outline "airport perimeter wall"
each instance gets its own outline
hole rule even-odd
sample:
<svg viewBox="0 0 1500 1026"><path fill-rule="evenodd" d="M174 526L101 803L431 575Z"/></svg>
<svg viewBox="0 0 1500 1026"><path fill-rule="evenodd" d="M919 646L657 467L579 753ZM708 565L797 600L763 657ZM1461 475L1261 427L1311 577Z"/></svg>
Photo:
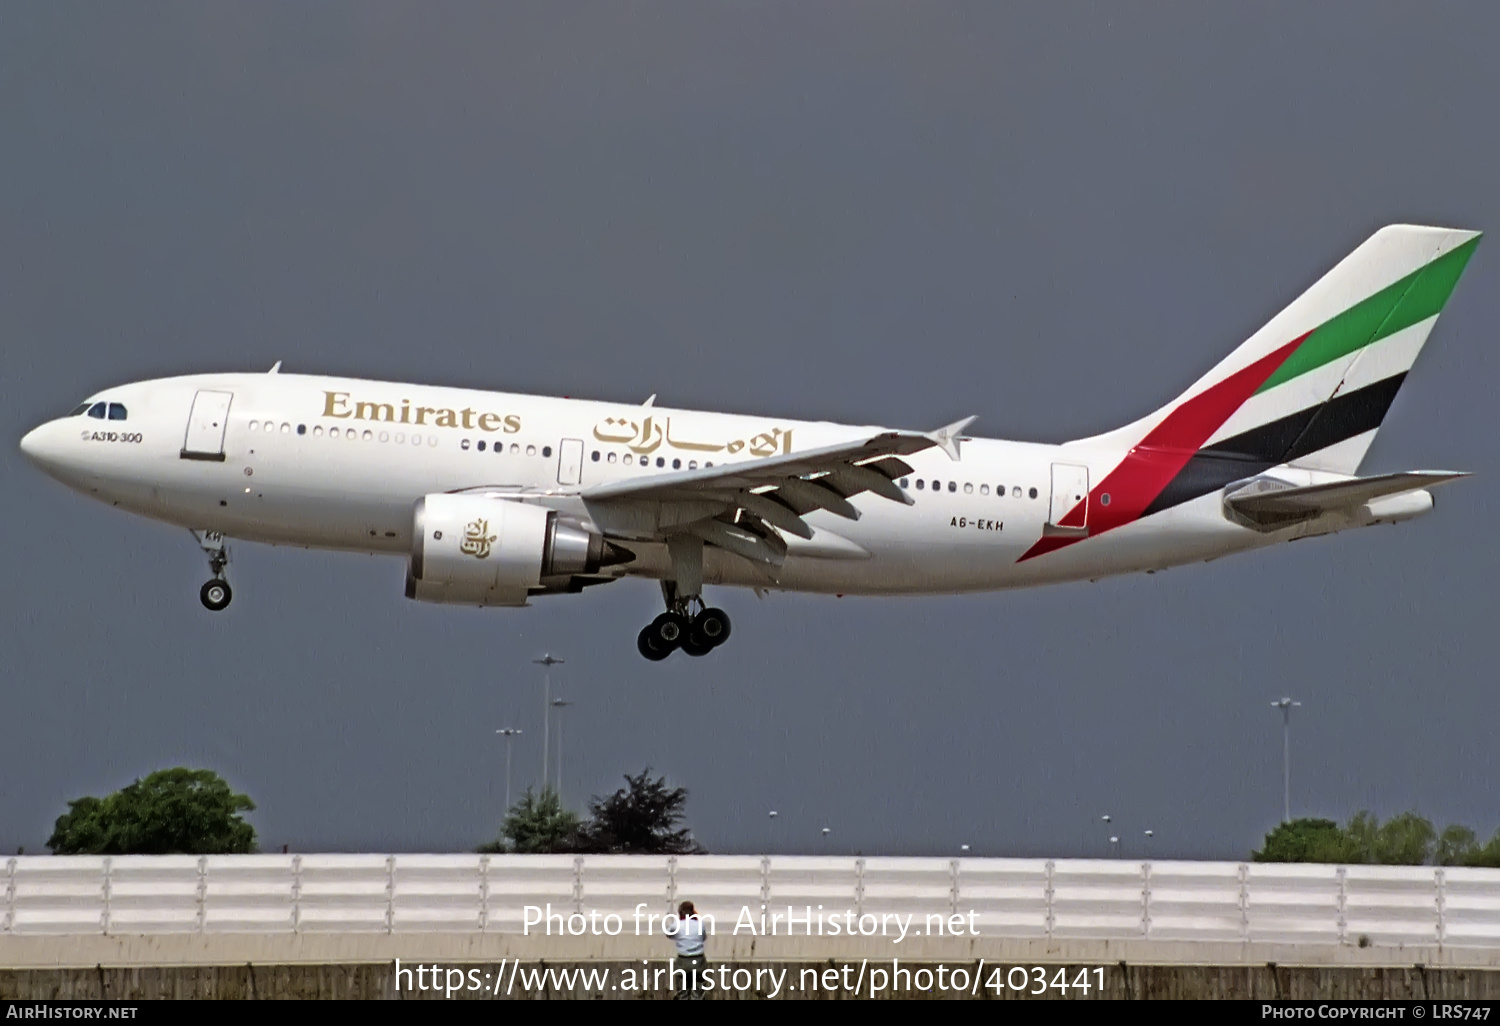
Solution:
<svg viewBox="0 0 1500 1026"><path fill-rule="evenodd" d="M869 963L1109 966L1120 996L1329 996L1500 996L1500 870L1167 861L719 856L305 855L238 856L14 857L0 863L0 997L180 994L392 996L394 961L503 968L507 965L635 965L671 954L661 920L686 898L714 920L709 956L718 963L800 966Z"/></svg>

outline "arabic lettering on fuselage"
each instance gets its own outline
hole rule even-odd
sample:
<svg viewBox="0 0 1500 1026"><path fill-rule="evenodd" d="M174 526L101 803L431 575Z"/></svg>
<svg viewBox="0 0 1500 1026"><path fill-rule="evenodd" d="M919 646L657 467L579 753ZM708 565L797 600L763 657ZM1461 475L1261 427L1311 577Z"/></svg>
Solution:
<svg viewBox="0 0 1500 1026"><path fill-rule="evenodd" d="M763 457L792 451L792 429L775 428L744 438L731 439L721 442L689 438L673 432L672 417L665 417L665 426L653 415L649 414L637 421L624 417L608 417L594 426L593 437L600 442L623 445L639 455L651 454L664 444L673 449L694 452L736 454L745 451L754 456Z"/></svg>

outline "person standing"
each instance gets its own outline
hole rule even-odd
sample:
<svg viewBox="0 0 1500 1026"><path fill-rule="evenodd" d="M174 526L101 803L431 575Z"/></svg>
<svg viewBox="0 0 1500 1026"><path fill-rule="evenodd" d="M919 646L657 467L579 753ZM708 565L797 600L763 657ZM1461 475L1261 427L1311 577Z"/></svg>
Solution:
<svg viewBox="0 0 1500 1026"><path fill-rule="evenodd" d="M676 931L673 935L676 947L678 965L687 972L688 988L673 995L675 1000L696 1000L702 997L699 976L706 964L703 922L697 913L693 902L685 900L679 904Z"/></svg>

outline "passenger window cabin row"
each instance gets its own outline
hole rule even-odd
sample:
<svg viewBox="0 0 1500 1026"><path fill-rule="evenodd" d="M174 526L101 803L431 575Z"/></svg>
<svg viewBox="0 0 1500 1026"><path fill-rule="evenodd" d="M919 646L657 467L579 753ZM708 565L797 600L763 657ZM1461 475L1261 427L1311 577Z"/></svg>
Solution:
<svg viewBox="0 0 1500 1026"><path fill-rule="evenodd" d="M917 491L931 490L940 493L945 487L944 481L934 479L929 482L925 479L916 478L913 485ZM957 493L961 485L957 481L950 480L946 482L946 490L951 493ZM994 496L1000 498L1006 496L1006 485L998 484L994 486ZM991 495L991 486L985 482L977 486L979 494L986 496ZM911 490L913 483L912 478L902 478L898 483L903 490ZM965 494L973 494L976 487L971 481L961 484L962 489ZM1019 486L1011 486L1011 497L1020 499L1023 495L1023 488ZM1036 499L1039 493L1037 488L1033 487L1025 490L1025 494L1032 499Z"/></svg>
<svg viewBox="0 0 1500 1026"><path fill-rule="evenodd" d="M637 458L633 454L628 452L621 455L611 451L602 453L598 450L591 450L591 463L603 461L610 464L620 462L625 465L635 464L644 469L652 467L652 457L643 454ZM693 459L685 461L680 458L672 458L669 467L674 470L700 470L700 461ZM654 466L659 469L666 469L669 463L665 457L655 457ZM701 465L704 469L714 467L713 461L705 461Z"/></svg>
<svg viewBox="0 0 1500 1026"><path fill-rule="evenodd" d="M460 449L502 454L538 456L538 446L531 444L492 442L482 439L475 441L465 438L460 441ZM927 491L957 493L961 486L964 494L974 494L976 487L975 483L908 478L900 478L899 486L906 490ZM591 450L590 462L620 463L627 466L636 465L649 470L653 464L651 456ZM100 419L106 416L105 403L83 404L72 415L86 414ZM698 460L684 461L680 458L672 458L670 465L673 470L697 470L700 465ZM271 421L260 422L253 420L247 425L251 431L275 432L278 426ZM109 403L107 415L110 419L125 420L125 408L119 403ZM989 496L992 488L987 482L977 485L979 495ZM996 498L1006 496L1006 485L996 484L993 490ZM654 466L658 469L666 469L668 464L666 457L655 457ZM1020 499L1024 494L1022 486L1011 486L1011 497ZM550 459L553 451L550 445L540 446L540 456ZM359 437L354 428L344 430L343 435L351 440ZM1032 487L1024 491L1032 500L1038 498L1038 489ZM411 434L411 444L421 445L423 440L421 435ZM340 430L336 427L327 430L329 437L340 438ZM304 423L296 426L297 435L305 435L308 429ZM390 433L381 431L378 440L385 443L390 440ZM405 434L398 432L394 439L399 444L406 444ZM374 440L375 434L367 428L363 433L365 440ZM285 423L280 425L281 434L289 433L292 425ZM323 436L323 426L314 426L314 436ZM437 436L429 436L428 443L437 445ZM715 466L711 460L702 464L705 469Z"/></svg>

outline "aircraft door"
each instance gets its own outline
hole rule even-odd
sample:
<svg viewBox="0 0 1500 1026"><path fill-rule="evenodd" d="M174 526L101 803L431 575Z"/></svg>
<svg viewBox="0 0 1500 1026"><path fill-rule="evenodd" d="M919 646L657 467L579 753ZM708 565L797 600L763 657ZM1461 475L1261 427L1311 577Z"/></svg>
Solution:
<svg viewBox="0 0 1500 1026"><path fill-rule="evenodd" d="M1087 523L1089 488L1088 468L1081 465L1054 463L1051 468L1052 475L1049 514L1044 533L1050 535L1063 535L1082 536L1087 535Z"/></svg>
<svg viewBox="0 0 1500 1026"><path fill-rule="evenodd" d="M576 439L564 439L560 442L557 480L560 485L576 485L580 483L583 464L583 456L584 442Z"/></svg>
<svg viewBox="0 0 1500 1026"><path fill-rule="evenodd" d="M184 444L180 454L181 458L223 462L225 458L223 442L227 426L227 417L232 400L232 393L224 391L201 390L196 393L189 417Z"/></svg>

